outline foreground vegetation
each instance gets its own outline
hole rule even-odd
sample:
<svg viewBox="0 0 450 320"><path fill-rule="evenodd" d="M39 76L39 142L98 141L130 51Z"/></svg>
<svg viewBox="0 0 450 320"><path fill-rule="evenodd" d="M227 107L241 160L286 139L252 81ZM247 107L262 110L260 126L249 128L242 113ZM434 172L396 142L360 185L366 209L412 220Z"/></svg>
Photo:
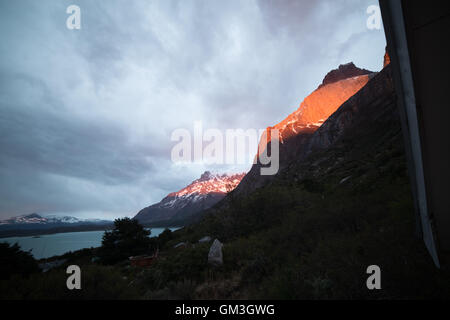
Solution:
<svg viewBox="0 0 450 320"><path fill-rule="evenodd" d="M347 159L323 180L306 178L295 182L279 179L245 198L234 197L226 207L209 212L200 223L186 227L174 233L167 231L146 244L137 251L125 246L114 255L110 247L112 237L107 235L102 249L85 249L52 259L67 259L62 266L46 273L39 273L32 267L25 272L0 281L1 298L124 299L266 298L287 299L360 299L449 298L450 278L448 271L438 269L434 266L421 241L415 234L415 223L403 152L399 152L400 145L394 145L379 154L368 154L363 164ZM197 243L205 234L224 241L224 265L220 267L207 266L207 256L210 243ZM149 268L143 269L130 266L125 256L138 253L148 253L156 247L160 248L160 258ZM79 264L82 270L82 290L67 291L65 267L70 264ZM380 265L382 272L382 290L369 291L366 287L366 267L373 264ZM182 241L189 243L186 247L172 248ZM352 177L345 182L339 182L350 173Z"/></svg>

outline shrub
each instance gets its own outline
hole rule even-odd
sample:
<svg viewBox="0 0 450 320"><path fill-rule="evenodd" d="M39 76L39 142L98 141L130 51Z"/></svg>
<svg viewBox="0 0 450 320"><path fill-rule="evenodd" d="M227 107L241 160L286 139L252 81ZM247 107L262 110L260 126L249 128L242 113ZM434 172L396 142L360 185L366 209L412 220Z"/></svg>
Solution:
<svg viewBox="0 0 450 320"><path fill-rule="evenodd" d="M104 264L113 264L126 259L131 256L149 253L150 249L151 239L149 238L150 232L140 225L137 220L126 218L121 219L116 219L114 222L114 229L110 231L105 231L102 241L102 245L98 252L101 260Z"/></svg>
<svg viewBox="0 0 450 320"><path fill-rule="evenodd" d="M11 245L5 242L6 243L0 243L0 279L7 279L11 277L11 275L16 274L23 276L38 272L40 271L36 260L32 256L30 252L26 252L21 250L18 244Z"/></svg>

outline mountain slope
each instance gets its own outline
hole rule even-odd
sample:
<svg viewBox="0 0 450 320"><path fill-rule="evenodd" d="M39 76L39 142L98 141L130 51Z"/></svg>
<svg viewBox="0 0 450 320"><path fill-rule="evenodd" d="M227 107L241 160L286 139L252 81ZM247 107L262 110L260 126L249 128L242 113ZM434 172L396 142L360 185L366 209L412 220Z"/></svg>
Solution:
<svg viewBox="0 0 450 320"><path fill-rule="evenodd" d="M284 120L272 127L280 131L280 141L282 144L291 137L299 134L303 131L313 131L322 125L322 124L340 105L351 97L367 83L372 72L364 69L359 69L352 63L348 63L340 66L326 75L321 85L303 100L298 109L292 113Z"/></svg>
<svg viewBox="0 0 450 320"><path fill-rule="evenodd" d="M276 221L280 212L293 206L309 207L302 198L295 197L291 199L285 194L277 195L277 199L268 200L269 195L258 200L258 206L262 212L266 212L267 216L263 219L259 214L253 217L245 209L233 210L234 203L247 202L263 190L276 190L279 185L288 186L297 185L309 192L318 193L324 192L328 187L332 193L341 186L349 186L367 183L367 175L376 180L378 173L387 169L391 154L402 157L399 167L404 167L402 136L390 66L389 65L378 73L360 90L337 109L324 123L320 128L307 135L301 134L289 140L289 147L298 147L293 154L284 155L284 164L277 174L268 179L258 174L252 179L259 188L250 187L246 189L247 193L240 191L249 183L248 174L227 199L227 205L213 208L208 212L220 221L221 231L219 236L223 239L232 238L238 230L255 230L258 225ZM272 212L268 209L279 205L279 209ZM302 144L296 144L296 139L301 139ZM382 163L384 157L387 163ZM227 215L233 215L232 219ZM224 221L231 221L231 224Z"/></svg>
<svg viewBox="0 0 450 320"><path fill-rule="evenodd" d="M272 127L267 128L261 139L259 146L259 156L264 149L270 147L270 129L279 129L279 139L280 171L288 164L291 159L296 159L303 148L303 146L309 138L341 105L355 94L368 83L369 80L374 77L375 73L367 70L358 68L352 63L348 63L340 66L336 69L329 72L324 78L323 82L319 87L303 100L298 109L292 113L284 120ZM260 187L272 179L274 176L261 176L260 171L261 165L258 161L251 169L235 192L246 194Z"/></svg>
<svg viewBox="0 0 450 320"><path fill-rule="evenodd" d="M225 197L227 193L234 189L240 182L244 176L244 173L231 175L226 174L220 175L216 174L212 174L207 170L200 178L194 181L186 187L176 192L171 193L159 202L141 210L134 218L143 223L165 222L169 223L173 221L190 218L197 213L203 210L210 208Z"/></svg>

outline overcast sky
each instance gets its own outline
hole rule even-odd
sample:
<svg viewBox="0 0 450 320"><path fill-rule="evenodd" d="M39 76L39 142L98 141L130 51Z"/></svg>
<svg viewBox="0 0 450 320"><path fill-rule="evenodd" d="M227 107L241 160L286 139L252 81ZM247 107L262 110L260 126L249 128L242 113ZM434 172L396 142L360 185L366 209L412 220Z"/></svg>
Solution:
<svg viewBox="0 0 450 320"><path fill-rule="evenodd" d="M0 2L0 219L26 213L63 214L84 217L112 218L133 215L142 208L156 202L169 193L185 186L207 169L215 171L241 171L241 167L211 167L199 165L174 165L170 159L170 150L176 144L169 139L175 128L193 129L194 121L199 120L208 128L265 128L280 121L297 108L300 102L320 84L326 73L340 64L352 61L358 66L375 71L381 70L385 45L384 30L368 30L366 8L378 1L346 0L313 1L309 0L182 0L176 1L70 0L9 0ZM81 9L81 30L66 29L66 7L76 3Z"/></svg>

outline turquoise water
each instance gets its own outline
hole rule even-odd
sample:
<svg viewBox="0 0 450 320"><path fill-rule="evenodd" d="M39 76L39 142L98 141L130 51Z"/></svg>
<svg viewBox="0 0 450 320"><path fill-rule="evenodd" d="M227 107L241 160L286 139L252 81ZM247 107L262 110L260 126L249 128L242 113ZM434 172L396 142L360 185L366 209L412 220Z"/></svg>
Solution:
<svg viewBox="0 0 450 320"><path fill-rule="evenodd" d="M38 237L33 237L29 236L25 237L20 237L0 238L0 242L7 242L11 244L18 243L22 250L27 251L31 250L32 255L37 259L46 258L57 255L61 255L69 251L79 250L84 248L97 247L101 245L102 238L104 231L90 231L86 232L81 232L61 233L46 235L42 235ZM157 236L164 231L164 228L151 228L151 237ZM177 228L170 228L173 232Z"/></svg>

